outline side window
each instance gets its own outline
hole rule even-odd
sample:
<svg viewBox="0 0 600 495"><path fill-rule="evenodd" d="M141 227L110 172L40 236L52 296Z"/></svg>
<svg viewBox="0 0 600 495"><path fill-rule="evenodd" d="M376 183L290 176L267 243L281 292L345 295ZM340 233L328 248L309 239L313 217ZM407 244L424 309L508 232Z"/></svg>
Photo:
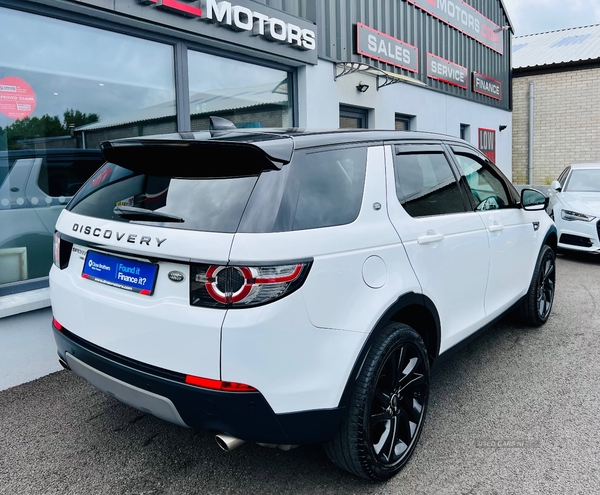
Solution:
<svg viewBox="0 0 600 495"><path fill-rule="evenodd" d="M462 174L465 178L469 187L477 211L493 210L509 206L510 204L509 196L501 179L497 177L489 167L481 160L466 154L454 153Z"/></svg>
<svg viewBox="0 0 600 495"><path fill-rule="evenodd" d="M87 180L103 164L103 160L100 156L97 160L89 159L72 159L65 157L47 157L42 163L38 180L38 187L49 196L54 197L58 197L62 196L69 197L74 195Z"/></svg>
<svg viewBox="0 0 600 495"><path fill-rule="evenodd" d="M445 156L442 152L430 152L422 153L414 152L405 153L401 152L395 156L394 165L395 169L396 189L399 200L409 215L416 217L457 213L466 211L459 187L455 177Z"/></svg>
<svg viewBox="0 0 600 495"><path fill-rule="evenodd" d="M362 201L366 169L366 148L362 147L352 147L354 148L323 151L307 153L305 163L295 165L300 167L299 171L301 178L299 194L293 223L292 230L299 230L347 224L353 222L358 216Z"/></svg>

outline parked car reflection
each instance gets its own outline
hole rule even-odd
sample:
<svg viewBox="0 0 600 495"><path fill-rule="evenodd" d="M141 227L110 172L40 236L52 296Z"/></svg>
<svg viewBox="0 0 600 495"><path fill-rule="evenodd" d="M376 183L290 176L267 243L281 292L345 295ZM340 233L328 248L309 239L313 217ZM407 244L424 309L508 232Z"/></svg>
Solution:
<svg viewBox="0 0 600 495"><path fill-rule="evenodd" d="M55 224L59 214L74 194L83 184L104 162L100 150L64 149L44 149L0 152L0 284L15 282L47 276L52 262L52 238Z"/></svg>

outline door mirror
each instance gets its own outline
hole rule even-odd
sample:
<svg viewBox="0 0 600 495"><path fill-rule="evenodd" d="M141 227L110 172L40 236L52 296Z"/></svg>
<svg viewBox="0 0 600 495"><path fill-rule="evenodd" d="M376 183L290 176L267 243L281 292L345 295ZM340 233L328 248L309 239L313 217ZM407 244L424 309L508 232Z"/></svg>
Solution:
<svg viewBox="0 0 600 495"><path fill-rule="evenodd" d="M523 208L528 211L543 210L548 206L549 200L545 195L538 191L534 189L526 189L521 190L521 204Z"/></svg>
<svg viewBox="0 0 600 495"><path fill-rule="evenodd" d="M551 184L550 186L553 191L559 192L562 190L562 186L558 180L554 180Z"/></svg>

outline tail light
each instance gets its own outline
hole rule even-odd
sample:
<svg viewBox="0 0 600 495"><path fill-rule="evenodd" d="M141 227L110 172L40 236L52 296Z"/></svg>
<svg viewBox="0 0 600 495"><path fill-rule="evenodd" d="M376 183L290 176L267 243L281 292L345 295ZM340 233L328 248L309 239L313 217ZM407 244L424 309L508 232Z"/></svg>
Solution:
<svg viewBox="0 0 600 495"><path fill-rule="evenodd" d="M70 256L73 244L64 240L55 232L53 238L53 261L54 265L61 269L65 269L69 265Z"/></svg>
<svg viewBox="0 0 600 495"><path fill-rule="evenodd" d="M298 289L303 284L310 268L311 262L269 266L246 266L192 265L191 272L190 303L195 306L222 308L236 308L257 306L271 302L286 296Z"/></svg>

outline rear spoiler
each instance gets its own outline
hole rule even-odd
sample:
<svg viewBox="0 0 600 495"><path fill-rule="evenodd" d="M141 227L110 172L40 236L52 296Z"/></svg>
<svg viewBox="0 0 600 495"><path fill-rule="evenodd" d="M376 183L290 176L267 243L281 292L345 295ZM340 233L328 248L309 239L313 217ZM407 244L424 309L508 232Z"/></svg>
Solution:
<svg viewBox="0 0 600 495"><path fill-rule="evenodd" d="M277 138L261 140L253 143L234 141L182 139L129 139L103 142L100 146L104 156L107 161L134 171L153 175L203 178L234 177L256 175L265 170L278 170L291 161L294 147L292 138L275 137Z"/></svg>

